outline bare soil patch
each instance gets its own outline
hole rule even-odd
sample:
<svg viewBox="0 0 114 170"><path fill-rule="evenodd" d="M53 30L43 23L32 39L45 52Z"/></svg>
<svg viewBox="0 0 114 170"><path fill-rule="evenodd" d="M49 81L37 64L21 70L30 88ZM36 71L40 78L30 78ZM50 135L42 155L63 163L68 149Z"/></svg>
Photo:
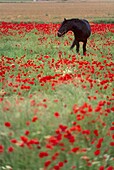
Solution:
<svg viewBox="0 0 114 170"><path fill-rule="evenodd" d="M24 21L29 22L27 21L44 22L61 22L65 16L66 19L67 18L85 18L90 20L90 21L94 19L95 18L114 18L114 2L110 1L109 2L95 1L79 1L75 2L64 2L40 2L32 3L34 2L28 3L0 3L0 21Z"/></svg>

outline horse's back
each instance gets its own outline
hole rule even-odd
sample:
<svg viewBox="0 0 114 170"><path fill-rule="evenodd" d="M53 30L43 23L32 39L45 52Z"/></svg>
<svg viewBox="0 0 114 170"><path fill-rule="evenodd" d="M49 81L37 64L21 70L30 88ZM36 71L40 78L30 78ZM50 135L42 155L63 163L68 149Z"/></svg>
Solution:
<svg viewBox="0 0 114 170"><path fill-rule="evenodd" d="M83 33L87 35L87 37L89 37L91 33L91 29L90 25L88 21L84 19L80 20L82 19L77 19L74 21L78 24L75 24L79 27L80 31L81 29Z"/></svg>

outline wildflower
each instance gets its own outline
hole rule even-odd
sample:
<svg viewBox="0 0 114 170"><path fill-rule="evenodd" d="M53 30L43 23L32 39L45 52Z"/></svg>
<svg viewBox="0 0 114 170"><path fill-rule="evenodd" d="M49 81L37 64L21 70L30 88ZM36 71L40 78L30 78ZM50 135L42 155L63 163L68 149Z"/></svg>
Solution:
<svg viewBox="0 0 114 170"><path fill-rule="evenodd" d="M114 130L114 126L112 126L111 125L110 130Z"/></svg>
<svg viewBox="0 0 114 170"><path fill-rule="evenodd" d="M35 106L36 104L35 100L31 100L30 102L31 106Z"/></svg>
<svg viewBox="0 0 114 170"><path fill-rule="evenodd" d="M9 140L12 142L10 143L14 143L14 144L18 142L16 141L18 140L14 139Z"/></svg>
<svg viewBox="0 0 114 170"><path fill-rule="evenodd" d="M54 147L50 144L46 144L46 148L50 149L51 151L53 148Z"/></svg>
<svg viewBox="0 0 114 170"><path fill-rule="evenodd" d="M27 121L26 124L28 127L30 125L30 121Z"/></svg>
<svg viewBox="0 0 114 170"><path fill-rule="evenodd" d="M60 124L59 127L62 131L65 131L67 128L67 126Z"/></svg>
<svg viewBox="0 0 114 170"><path fill-rule="evenodd" d="M25 133L25 135L29 135L30 131L28 130L26 130Z"/></svg>
<svg viewBox="0 0 114 170"><path fill-rule="evenodd" d="M60 115L58 112L55 112L54 115L57 119Z"/></svg>
<svg viewBox="0 0 114 170"><path fill-rule="evenodd" d="M63 162L59 162L58 165L59 167L63 167L64 163Z"/></svg>
<svg viewBox="0 0 114 170"><path fill-rule="evenodd" d="M56 137L51 136L49 139L49 141L53 146L57 145L59 141L58 141Z"/></svg>
<svg viewBox="0 0 114 170"><path fill-rule="evenodd" d="M114 134L112 134L112 138L114 141Z"/></svg>
<svg viewBox="0 0 114 170"><path fill-rule="evenodd" d="M52 163L50 162L52 161L48 160L44 163L45 167L47 167Z"/></svg>
<svg viewBox="0 0 114 170"><path fill-rule="evenodd" d="M38 119L39 118L35 115L32 119L32 122L36 122Z"/></svg>
<svg viewBox="0 0 114 170"><path fill-rule="evenodd" d="M22 136L20 137L23 142L26 143L28 142L28 138L26 136Z"/></svg>
<svg viewBox="0 0 114 170"><path fill-rule="evenodd" d="M100 166L99 169L100 170L104 170L104 166Z"/></svg>
<svg viewBox="0 0 114 170"><path fill-rule="evenodd" d="M11 145L8 149L8 151L9 153L14 151L14 149Z"/></svg>
<svg viewBox="0 0 114 170"><path fill-rule="evenodd" d="M94 132L95 135L98 136L99 136L98 130L95 129Z"/></svg>
<svg viewBox="0 0 114 170"><path fill-rule="evenodd" d="M52 157L53 162L55 160L56 160L59 155L59 153L57 151Z"/></svg>
<svg viewBox="0 0 114 170"><path fill-rule="evenodd" d="M110 146L114 146L114 142L110 142Z"/></svg>
<svg viewBox="0 0 114 170"><path fill-rule="evenodd" d="M96 150L94 153L95 156L98 156L100 154L100 150Z"/></svg>
<svg viewBox="0 0 114 170"><path fill-rule="evenodd" d="M109 166L106 170L114 170L114 167L113 166Z"/></svg>
<svg viewBox="0 0 114 170"><path fill-rule="evenodd" d="M53 170L60 170L59 166L57 165L56 164L53 168L55 169Z"/></svg>
<svg viewBox="0 0 114 170"><path fill-rule="evenodd" d="M4 124L5 126L10 128L11 127L11 123L9 122L5 122Z"/></svg>
<svg viewBox="0 0 114 170"><path fill-rule="evenodd" d="M0 153L4 152L4 146L0 144Z"/></svg>
<svg viewBox="0 0 114 170"><path fill-rule="evenodd" d="M90 135L90 130L84 130L83 129L82 134Z"/></svg>
<svg viewBox="0 0 114 170"><path fill-rule="evenodd" d="M58 101L58 99L55 99L54 102L57 103Z"/></svg>
<svg viewBox="0 0 114 170"><path fill-rule="evenodd" d="M48 152L40 152L39 155L40 158L43 158L48 156Z"/></svg>
<svg viewBox="0 0 114 170"><path fill-rule="evenodd" d="M71 151L75 153L76 152L79 150L79 147L75 147L74 149L73 147Z"/></svg>
<svg viewBox="0 0 114 170"><path fill-rule="evenodd" d="M84 115L82 115L78 114L76 117L77 120L79 121L84 119Z"/></svg>
<svg viewBox="0 0 114 170"><path fill-rule="evenodd" d="M78 106L75 104L73 106L73 113L76 114L79 110Z"/></svg>

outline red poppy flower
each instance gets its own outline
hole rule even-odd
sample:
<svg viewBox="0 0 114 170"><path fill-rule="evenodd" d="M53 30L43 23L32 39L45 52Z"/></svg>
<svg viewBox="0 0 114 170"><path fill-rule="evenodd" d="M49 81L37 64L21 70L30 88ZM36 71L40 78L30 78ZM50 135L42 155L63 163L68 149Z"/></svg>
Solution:
<svg viewBox="0 0 114 170"><path fill-rule="evenodd" d="M40 158L43 158L48 156L48 152L40 152L39 155Z"/></svg>
<svg viewBox="0 0 114 170"><path fill-rule="evenodd" d="M114 146L114 142L110 142L110 146Z"/></svg>
<svg viewBox="0 0 114 170"><path fill-rule="evenodd" d="M54 115L57 119L60 115L58 112L55 112Z"/></svg>
<svg viewBox="0 0 114 170"><path fill-rule="evenodd" d="M32 122L36 122L38 119L37 115L36 117L35 115L32 119Z"/></svg>
<svg viewBox="0 0 114 170"><path fill-rule="evenodd" d="M110 166L105 170L114 170L114 166Z"/></svg>
<svg viewBox="0 0 114 170"><path fill-rule="evenodd" d="M47 167L52 163L50 162L52 161L48 160L44 163L45 167Z"/></svg>
<svg viewBox="0 0 114 170"><path fill-rule="evenodd" d="M22 136L20 137L23 142L26 143L28 142L28 138L26 136Z"/></svg>
<svg viewBox="0 0 114 170"><path fill-rule="evenodd" d="M98 156L100 154L100 150L96 150L94 153L95 156Z"/></svg>
<svg viewBox="0 0 114 170"><path fill-rule="evenodd" d="M25 135L29 135L30 131L28 130L26 130L25 133Z"/></svg>
<svg viewBox="0 0 114 170"><path fill-rule="evenodd" d="M94 130L94 134L97 136L99 136L98 130Z"/></svg>
<svg viewBox="0 0 114 170"><path fill-rule="evenodd" d="M8 149L8 152L13 152L14 150L14 149L11 145Z"/></svg>
<svg viewBox="0 0 114 170"><path fill-rule="evenodd" d="M4 152L4 146L0 144L0 153Z"/></svg>
<svg viewBox="0 0 114 170"><path fill-rule="evenodd" d="M16 142L17 144L17 140L15 139L11 139L11 142L15 144Z"/></svg>
<svg viewBox="0 0 114 170"><path fill-rule="evenodd" d="M75 153L76 152L79 150L79 147L75 147L74 149L73 147L71 151Z"/></svg>
<svg viewBox="0 0 114 170"><path fill-rule="evenodd" d="M10 128L11 127L11 123L9 122L5 122L4 124L5 126Z"/></svg>
<svg viewBox="0 0 114 170"><path fill-rule="evenodd" d="M100 166L99 169L100 170L104 170L104 166Z"/></svg>

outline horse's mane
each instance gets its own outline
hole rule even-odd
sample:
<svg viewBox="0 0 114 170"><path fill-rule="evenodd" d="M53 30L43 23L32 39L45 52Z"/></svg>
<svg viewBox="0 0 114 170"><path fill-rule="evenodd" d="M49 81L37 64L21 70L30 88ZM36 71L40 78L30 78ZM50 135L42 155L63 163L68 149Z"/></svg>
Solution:
<svg viewBox="0 0 114 170"><path fill-rule="evenodd" d="M80 19L76 18L72 18L72 19L67 20L69 21L80 21Z"/></svg>

